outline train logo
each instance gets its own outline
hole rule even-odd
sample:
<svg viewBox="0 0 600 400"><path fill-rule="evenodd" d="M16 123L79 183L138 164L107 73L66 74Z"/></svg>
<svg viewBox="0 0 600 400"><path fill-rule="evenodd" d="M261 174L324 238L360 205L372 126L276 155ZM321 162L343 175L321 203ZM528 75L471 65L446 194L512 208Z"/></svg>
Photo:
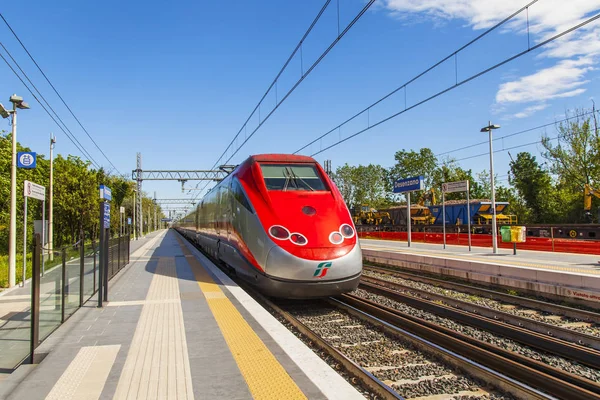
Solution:
<svg viewBox="0 0 600 400"><path fill-rule="evenodd" d="M319 264L318 265L313 276L317 278L322 278L326 276L328 269L332 266L332 262L323 262Z"/></svg>

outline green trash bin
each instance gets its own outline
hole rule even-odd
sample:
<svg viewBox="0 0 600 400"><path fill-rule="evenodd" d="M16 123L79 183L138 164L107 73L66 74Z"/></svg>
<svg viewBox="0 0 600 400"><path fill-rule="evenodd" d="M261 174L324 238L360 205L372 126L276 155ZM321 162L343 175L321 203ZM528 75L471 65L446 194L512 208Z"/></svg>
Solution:
<svg viewBox="0 0 600 400"><path fill-rule="evenodd" d="M502 242L511 242L511 227L509 226L501 226L500 231L501 236L502 238Z"/></svg>

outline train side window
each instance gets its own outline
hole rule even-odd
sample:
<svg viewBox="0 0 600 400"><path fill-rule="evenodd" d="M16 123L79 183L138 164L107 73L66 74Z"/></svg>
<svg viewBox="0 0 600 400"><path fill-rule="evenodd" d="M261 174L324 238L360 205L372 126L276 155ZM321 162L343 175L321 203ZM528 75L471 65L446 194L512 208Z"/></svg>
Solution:
<svg viewBox="0 0 600 400"><path fill-rule="evenodd" d="M232 182L232 191L235 198L242 206L248 210L248 211L253 212L251 205L243 191L241 185L237 179L233 179Z"/></svg>
<svg viewBox="0 0 600 400"><path fill-rule="evenodd" d="M588 231L588 236L592 238L595 238L596 236L596 232L590 231L589 233Z"/></svg>

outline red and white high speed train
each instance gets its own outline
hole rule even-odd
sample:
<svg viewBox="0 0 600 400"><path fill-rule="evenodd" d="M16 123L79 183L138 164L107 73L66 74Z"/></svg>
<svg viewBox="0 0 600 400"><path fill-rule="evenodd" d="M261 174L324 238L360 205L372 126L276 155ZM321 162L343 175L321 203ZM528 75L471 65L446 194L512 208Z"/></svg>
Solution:
<svg viewBox="0 0 600 400"><path fill-rule="evenodd" d="M195 210L174 225L178 231L197 244L206 252L235 270L236 274L249 282L259 290L269 296L289 298L307 298L329 296L351 291L357 287L362 271L362 255L352 218L343 199L335 185L314 158L304 156L267 154L251 156L209 192Z"/></svg>

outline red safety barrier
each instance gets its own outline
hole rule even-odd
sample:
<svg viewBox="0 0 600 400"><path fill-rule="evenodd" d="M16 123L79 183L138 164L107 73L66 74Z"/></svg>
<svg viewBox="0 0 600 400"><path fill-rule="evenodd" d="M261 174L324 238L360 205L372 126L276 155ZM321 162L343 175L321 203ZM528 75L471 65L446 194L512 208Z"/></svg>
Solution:
<svg viewBox="0 0 600 400"><path fill-rule="evenodd" d="M517 243L517 249L526 250L532 250L552 252L559 252L589 254L600 254L600 241L590 240L562 239L558 239L531 237L527 237L526 242L522 243ZM407 232L359 232L358 237L366 239L381 239L390 240L407 241ZM419 242L437 244L443 244L443 233L435 233L413 232L411 236L412 241ZM492 247L492 236L489 234L471 234L471 240L472 246L483 247ZM464 233L446 233L446 243L449 245L468 245L468 234ZM514 244L502 242L499 234L498 236L498 247L512 249Z"/></svg>

